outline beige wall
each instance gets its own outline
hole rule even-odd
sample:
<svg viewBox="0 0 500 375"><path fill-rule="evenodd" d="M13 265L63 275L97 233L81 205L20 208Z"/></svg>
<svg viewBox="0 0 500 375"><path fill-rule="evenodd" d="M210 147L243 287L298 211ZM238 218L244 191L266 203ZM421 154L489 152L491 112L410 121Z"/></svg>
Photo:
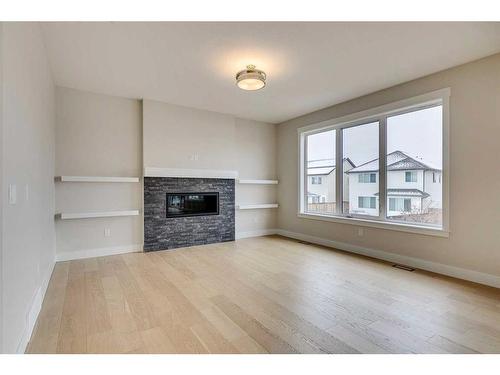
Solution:
<svg viewBox="0 0 500 375"><path fill-rule="evenodd" d="M227 115L145 100L142 107L140 101L89 93L65 88L57 88L56 175L109 176L142 176L142 165L158 167L238 170L244 178L276 178L276 126L258 122L238 119ZM142 216L56 221L57 254L60 259L88 254L97 254L118 249L138 248L143 242ZM142 184L114 183L58 183L56 185L56 212L83 212L133 209L142 208ZM236 232L245 235L276 228L276 210L260 210L236 211ZM237 186L237 202L248 203L271 203L276 201L276 186ZM105 228L110 228L110 237L104 237Z"/></svg>
<svg viewBox="0 0 500 375"><path fill-rule="evenodd" d="M56 135L56 175L97 176L142 176L142 114L140 101L91 93L58 87L56 91L57 108ZM60 259L97 249L104 251L112 249L139 249L142 245L142 216L122 217L56 221L57 253ZM142 209L142 183L64 183L56 182L56 212L85 212ZM106 228L110 228L110 236L106 237L104 233Z"/></svg>
<svg viewBox="0 0 500 375"><path fill-rule="evenodd" d="M500 133L500 53L481 60L460 66L321 110L281 124L278 128L278 173L280 181L278 192L280 207L277 225L282 229L360 246L495 275L500 275L500 244L498 230L500 219L500 170L498 162L498 152ZM297 218L297 173L298 167L297 128L325 120L342 116L446 87L451 87L450 113L450 238L441 238L365 227L364 237L357 237L357 226Z"/></svg>
<svg viewBox="0 0 500 375"><path fill-rule="evenodd" d="M173 105L144 99L143 108L143 135L144 167L232 170L238 171L241 178L252 179L276 179L276 125L240 119L224 114ZM236 236L243 236L276 228L276 209L256 209L258 210L236 211ZM276 186L250 186L236 185L236 202L248 204L263 203L274 203L276 199Z"/></svg>
<svg viewBox="0 0 500 375"><path fill-rule="evenodd" d="M3 297L3 352L11 353L24 350L35 322L55 259L54 217L54 148L55 127L54 88L39 26L34 23L3 23L2 39L3 112L2 119L3 135L1 152L2 166L2 206L3 210L2 243L2 280L1 284ZM9 204L7 192L9 184L15 184L17 189L17 204Z"/></svg>
<svg viewBox="0 0 500 375"><path fill-rule="evenodd" d="M236 167L241 179L276 179L277 173L276 167L277 131L276 125L248 120L236 119L236 138L235 145L237 151L235 155ZM236 210L236 236L245 236L276 228L277 209L257 209L255 210ZM237 204L275 203L277 199L277 185L252 185L236 184L236 198Z"/></svg>
<svg viewBox="0 0 500 375"><path fill-rule="evenodd" d="M141 104L139 100L128 99L57 87L56 171L57 175L98 176L137 176L141 175L142 158Z"/></svg>
<svg viewBox="0 0 500 375"><path fill-rule="evenodd" d="M144 167L179 168L216 169L234 170L236 166L235 159L235 122L233 117L228 115L185 107L144 99L143 106Z"/></svg>

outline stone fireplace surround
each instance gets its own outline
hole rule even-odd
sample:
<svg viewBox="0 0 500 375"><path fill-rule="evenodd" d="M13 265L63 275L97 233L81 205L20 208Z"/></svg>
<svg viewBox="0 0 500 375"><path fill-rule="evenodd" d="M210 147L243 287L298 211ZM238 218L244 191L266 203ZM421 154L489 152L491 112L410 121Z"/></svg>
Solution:
<svg viewBox="0 0 500 375"><path fill-rule="evenodd" d="M235 178L213 178L173 177L144 177L144 251L165 250L212 243L234 241L235 237ZM219 215L214 215L168 218L166 216L166 193L182 193L184 192L219 192Z"/></svg>

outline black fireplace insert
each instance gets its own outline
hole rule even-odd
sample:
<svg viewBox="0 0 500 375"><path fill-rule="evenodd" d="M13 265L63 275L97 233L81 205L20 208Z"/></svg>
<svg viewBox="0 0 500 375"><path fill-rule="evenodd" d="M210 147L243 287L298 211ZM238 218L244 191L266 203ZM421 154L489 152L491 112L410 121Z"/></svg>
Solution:
<svg viewBox="0 0 500 375"><path fill-rule="evenodd" d="M181 217L192 216L215 215L219 214L219 192L205 192L201 193L166 193L166 217Z"/></svg>

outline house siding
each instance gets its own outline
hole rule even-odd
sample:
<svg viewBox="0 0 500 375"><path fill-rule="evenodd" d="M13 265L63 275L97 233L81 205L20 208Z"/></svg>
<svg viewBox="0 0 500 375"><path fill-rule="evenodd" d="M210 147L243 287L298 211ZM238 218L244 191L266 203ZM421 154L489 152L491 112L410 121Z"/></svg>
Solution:
<svg viewBox="0 0 500 375"><path fill-rule="evenodd" d="M441 172L437 171L436 172L430 171L425 171L425 189L424 191L430 194L430 198L429 207L432 208L437 208L442 209L442 179ZM433 173L435 173L436 178L436 182L433 182Z"/></svg>
<svg viewBox="0 0 500 375"><path fill-rule="evenodd" d="M374 194L379 193L379 173L375 171L376 175L376 183L359 183L359 173L352 173L348 174L349 182L349 203L350 205L349 212L355 214L369 215L374 216L378 216L379 208L379 197ZM359 208L359 201L358 197L376 197L376 208Z"/></svg>

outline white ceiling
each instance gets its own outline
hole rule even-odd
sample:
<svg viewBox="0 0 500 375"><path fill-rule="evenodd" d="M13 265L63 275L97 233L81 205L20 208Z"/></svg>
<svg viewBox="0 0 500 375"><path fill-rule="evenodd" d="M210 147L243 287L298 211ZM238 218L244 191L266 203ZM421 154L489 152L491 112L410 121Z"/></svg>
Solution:
<svg viewBox="0 0 500 375"><path fill-rule="evenodd" d="M170 103L236 115L240 117L276 123L328 106L486 56L500 52L500 23L226 23L43 23L42 27L56 85L124 97L153 99ZM248 64L254 64L268 74L268 84L262 91L246 92L236 88L234 75Z"/></svg>

